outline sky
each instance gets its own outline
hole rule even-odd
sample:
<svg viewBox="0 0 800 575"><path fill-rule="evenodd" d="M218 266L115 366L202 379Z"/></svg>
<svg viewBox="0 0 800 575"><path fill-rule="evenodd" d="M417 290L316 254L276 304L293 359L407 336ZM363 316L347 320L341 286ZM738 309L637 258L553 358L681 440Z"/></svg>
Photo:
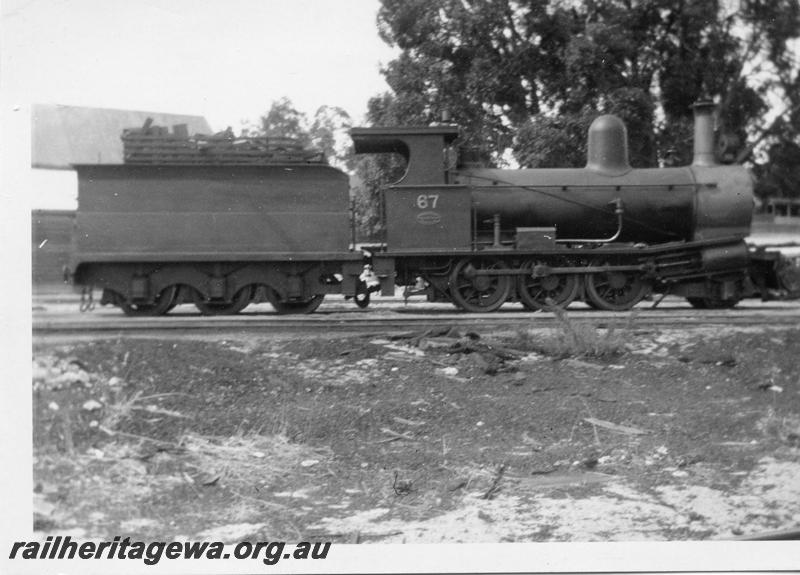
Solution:
<svg viewBox="0 0 800 575"><path fill-rule="evenodd" d="M75 174L30 169L31 104L56 104L205 116L214 132L230 127L238 134L244 125L256 123L274 101L287 97L310 119L321 105L336 106L347 111L356 127L363 123L368 99L389 89L379 71L396 53L379 38L376 22L379 0L0 0L0 101L2 105L3 176L0 197L26 198L26 209L74 209L77 203Z"/></svg>
<svg viewBox="0 0 800 575"><path fill-rule="evenodd" d="M277 98L289 97L299 110L311 116L320 105L341 106L358 122L362 120L369 97L388 89L378 70L393 57L393 50L379 39L376 24L378 0L2 0L2 91L10 104L23 107L33 102L204 115L216 131L231 126L238 131L243 120L257 120Z"/></svg>

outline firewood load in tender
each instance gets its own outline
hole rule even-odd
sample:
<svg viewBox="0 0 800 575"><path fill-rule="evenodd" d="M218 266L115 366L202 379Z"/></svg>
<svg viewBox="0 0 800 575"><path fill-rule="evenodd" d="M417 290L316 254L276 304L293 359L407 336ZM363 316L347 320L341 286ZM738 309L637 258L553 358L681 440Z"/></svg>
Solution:
<svg viewBox="0 0 800 575"><path fill-rule="evenodd" d="M153 125L153 120L149 117L141 128L124 130L122 137L125 163L136 164L263 165L267 164L302 163L327 164L326 158L320 150L304 147L299 140L291 138L261 137L236 137L231 128L212 135L189 135L186 123L172 126L172 131L167 127Z"/></svg>

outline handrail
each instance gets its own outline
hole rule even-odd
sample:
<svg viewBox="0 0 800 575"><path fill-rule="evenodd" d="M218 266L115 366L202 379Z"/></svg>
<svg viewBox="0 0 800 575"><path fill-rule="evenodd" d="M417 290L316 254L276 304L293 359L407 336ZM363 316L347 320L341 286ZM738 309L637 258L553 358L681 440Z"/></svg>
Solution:
<svg viewBox="0 0 800 575"><path fill-rule="evenodd" d="M612 242L618 239L621 235L623 224L623 216L624 212L622 200L618 198L609 203L615 204L615 213L617 216L617 232L609 238L603 239L556 239L555 243L571 243L594 244L603 244Z"/></svg>

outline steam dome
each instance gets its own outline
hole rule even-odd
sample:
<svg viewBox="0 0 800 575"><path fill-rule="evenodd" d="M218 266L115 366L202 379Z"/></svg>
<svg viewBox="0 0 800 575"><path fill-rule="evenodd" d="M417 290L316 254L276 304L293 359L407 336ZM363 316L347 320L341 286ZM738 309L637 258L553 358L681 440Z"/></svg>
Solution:
<svg viewBox="0 0 800 575"><path fill-rule="evenodd" d="M631 168L629 163L627 130L621 119L613 115L601 115L593 121L588 132L587 161L586 168L606 175L618 175L628 172Z"/></svg>

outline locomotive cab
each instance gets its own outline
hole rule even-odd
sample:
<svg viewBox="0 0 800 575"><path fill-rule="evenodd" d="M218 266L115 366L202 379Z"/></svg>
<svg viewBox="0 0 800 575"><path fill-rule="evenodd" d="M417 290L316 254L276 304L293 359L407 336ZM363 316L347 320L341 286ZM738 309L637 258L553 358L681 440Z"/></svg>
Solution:
<svg viewBox="0 0 800 575"><path fill-rule="evenodd" d="M383 202L385 221L393 223L386 227L385 250L394 253L462 252L471 250L471 202L468 186L453 183L448 161L450 148L459 135L459 127L446 125L445 126L412 128L356 128L351 131L356 153L399 153L407 161L407 170L401 179L384 191Z"/></svg>

